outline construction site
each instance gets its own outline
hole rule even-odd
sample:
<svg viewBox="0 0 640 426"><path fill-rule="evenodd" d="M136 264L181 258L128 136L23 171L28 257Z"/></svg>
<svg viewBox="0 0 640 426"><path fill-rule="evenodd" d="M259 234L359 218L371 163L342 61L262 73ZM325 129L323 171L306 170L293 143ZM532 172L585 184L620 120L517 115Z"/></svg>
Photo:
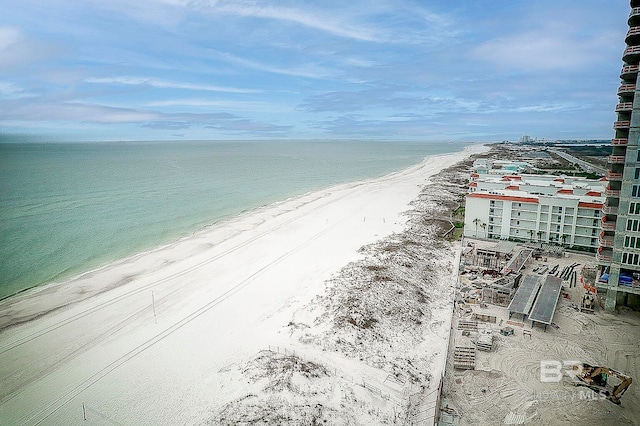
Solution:
<svg viewBox="0 0 640 426"><path fill-rule="evenodd" d="M593 286L597 271L597 264L593 255L569 252L559 245L540 243L519 244L515 242L464 238L463 243L446 370L441 395L439 425L509 425L532 424L575 425L640 425L640 391L636 382L640 374L640 314L622 306L615 314L604 312L604 301Z"/></svg>

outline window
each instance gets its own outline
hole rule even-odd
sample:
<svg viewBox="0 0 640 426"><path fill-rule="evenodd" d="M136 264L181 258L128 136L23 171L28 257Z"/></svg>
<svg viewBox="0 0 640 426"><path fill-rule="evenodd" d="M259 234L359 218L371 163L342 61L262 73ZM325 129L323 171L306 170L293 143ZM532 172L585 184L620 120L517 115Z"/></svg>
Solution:
<svg viewBox="0 0 640 426"><path fill-rule="evenodd" d="M631 195L636 198L640 197L640 185L633 185Z"/></svg>
<svg viewBox="0 0 640 426"><path fill-rule="evenodd" d="M640 237L630 236L625 236L624 241L624 247L631 248L640 248Z"/></svg>
<svg viewBox="0 0 640 426"><path fill-rule="evenodd" d="M640 179L640 168L635 168L634 177L634 179Z"/></svg>
<svg viewBox="0 0 640 426"><path fill-rule="evenodd" d="M633 202L629 204L629 214L633 214L635 215L640 214L640 203L637 203Z"/></svg>
<svg viewBox="0 0 640 426"><path fill-rule="evenodd" d="M622 263L630 265L639 265L640 263L640 255L636 253L629 253L625 252L623 253L622 254Z"/></svg>
<svg viewBox="0 0 640 426"><path fill-rule="evenodd" d="M635 161L640 162L640 149L637 153L637 160Z"/></svg>
<svg viewBox="0 0 640 426"><path fill-rule="evenodd" d="M640 229L640 220L636 219L627 219L626 228L627 232L628 231L638 232Z"/></svg>

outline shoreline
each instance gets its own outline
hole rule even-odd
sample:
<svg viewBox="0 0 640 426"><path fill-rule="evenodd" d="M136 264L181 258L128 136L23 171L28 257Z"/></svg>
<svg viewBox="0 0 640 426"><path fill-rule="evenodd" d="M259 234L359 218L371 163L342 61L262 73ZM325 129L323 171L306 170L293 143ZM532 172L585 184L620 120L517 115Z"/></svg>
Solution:
<svg viewBox="0 0 640 426"><path fill-rule="evenodd" d="M385 144L339 144L278 142L272 146L246 143L234 144L214 142L190 145L184 150L175 141L170 144L130 149L120 144L93 149L84 145L48 151L49 145L38 144L37 150L15 148L6 153L7 160L16 159L16 171L7 177L15 184L8 189L26 186L19 196L7 200L2 210L7 213L4 251L2 255L6 265L0 299L40 285L65 281L118 260L174 242L206 227L269 204L339 184L376 178L419 163L428 155L464 149L464 145L401 143L396 147ZM110 169L122 170L121 177L105 184L102 179L86 177L76 190L57 190L69 181L85 172L76 160L96 155L95 164L108 176ZM40 174L52 187L29 187ZM20 210L20 205L36 203L34 214ZM58 168L66 172L54 174L59 177L50 181L46 176ZM37 197L43 191L54 194L53 199ZM143 182L133 186L128 182ZM266 161L256 160L264 155Z"/></svg>
<svg viewBox="0 0 640 426"><path fill-rule="evenodd" d="M253 208L246 209L237 214L207 225L169 242L140 251L124 257L111 260L103 264L65 277L61 279L57 279L30 287L0 298L0 331L15 324L5 324L2 320L2 313L6 304L11 305L14 299L38 297L42 294L47 294L61 287L71 285L95 274L133 262L142 257L149 256L162 251L172 249L189 240L201 237L217 227L224 227L247 219L270 209L276 209L283 204L295 202L300 199L322 193L330 192L346 188L351 188L389 177L406 173L413 169L422 168L425 162L431 158L453 156L475 151L483 145L467 145L460 151L426 157L421 162L384 175L369 179L342 183L310 191L281 200ZM85 297L70 300L53 307L47 311L49 312L83 300L111 289L110 287L101 291L97 290ZM34 315L39 316L47 313L45 312Z"/></svg>
<svg viewBox="0 0 640 426"><path fill-rule="evenodd" d="M154 408L172 417L185 410L183 397L177 398L169 389L180 389L195 400L183 417L164 418L200 421L209 417L212 397L215 407L241 393L243 386L234 390L220 372L231 363L250 358L258 350L275 345L293 344L290 333L283 328L299 310L325 291L325 282L346 264L363 258L358 249L404 229L408 221L402 214L415 199L428 178L480 150L472 145L461 152L431 156L418 165L375 179L327 188L257 209L168 245L81 275L65 284L39 289L27 297L22 295L0 301L4 326L0 332L6 343L0 347L0 356L5 358L0 373L7 386L0 396L0 414L19 422L72 418L73 408L80 400L100 404L100 413L121 406L120 421L130 421L136 400L161 399L161 405ZM29 319L31 315L42 313L42 301L65 308ZM42 393L49 383L59 388L60 397ZM81 302L69 304L69 294ZM226 384L227 397L219 397ZM17 318L24 321L10 326ZM152 374L161 371L162 378Z"/></svg>

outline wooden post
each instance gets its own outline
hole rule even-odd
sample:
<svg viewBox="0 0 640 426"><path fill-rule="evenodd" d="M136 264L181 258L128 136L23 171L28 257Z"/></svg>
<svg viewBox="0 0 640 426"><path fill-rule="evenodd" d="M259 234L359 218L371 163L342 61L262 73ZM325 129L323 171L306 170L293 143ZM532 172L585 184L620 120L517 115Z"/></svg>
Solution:
<svg viewBox="0 0 640 426"><path fill-rule="evenodd" d="M156 325L157 323L157 319L155 307L155 300L154 293L152 290L152 303L153 309L154 321Z"/></svg>
<svg viewBox="0 0 640 426"><path fill-rule="evenodd" d="M86 415L85 404L83 401L82 405L83 413L83 420L85 421L87 420Z"/></svg>

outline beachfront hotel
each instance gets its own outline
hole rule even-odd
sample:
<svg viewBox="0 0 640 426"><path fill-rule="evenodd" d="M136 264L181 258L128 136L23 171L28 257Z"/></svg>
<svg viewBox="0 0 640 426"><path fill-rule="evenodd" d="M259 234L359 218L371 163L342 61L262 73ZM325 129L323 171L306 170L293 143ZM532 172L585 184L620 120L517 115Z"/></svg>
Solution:
<svg viewBox="0 0 640 426"><path fill-rule="evenodd" d="M575 177L547 175L509 174L514 168L505 168L502 175L494 173L476 173L472 174L465 206L464 235L468 237L506 239L518 241L556 243L582 250L595 251L599 246L599 239L602 210L605 199L604 195L606 182Z"/></svg>
<svg viewBox="0 0 640 426"><path fill-rule="evenodd" d="M640 60L640 0L630 0L631 10L628 20L629 29L625 38L626 45L622 58L624 63L620 74L621 84L618 89L619 102L615 108L617 119L613 124L615 135L612 141L612 152L609 158L608 185L605 192L606 200L603 210L602 229L597 256L601 273L596 285L599 291L606 292L605 309L612 312L618 304L633 306L640 305L640 287L639 282L640 274L640 153L638 140L640 136L640 102L634 102L636 98L640 101L640 97L637 86L638 71Z"/></svg>

